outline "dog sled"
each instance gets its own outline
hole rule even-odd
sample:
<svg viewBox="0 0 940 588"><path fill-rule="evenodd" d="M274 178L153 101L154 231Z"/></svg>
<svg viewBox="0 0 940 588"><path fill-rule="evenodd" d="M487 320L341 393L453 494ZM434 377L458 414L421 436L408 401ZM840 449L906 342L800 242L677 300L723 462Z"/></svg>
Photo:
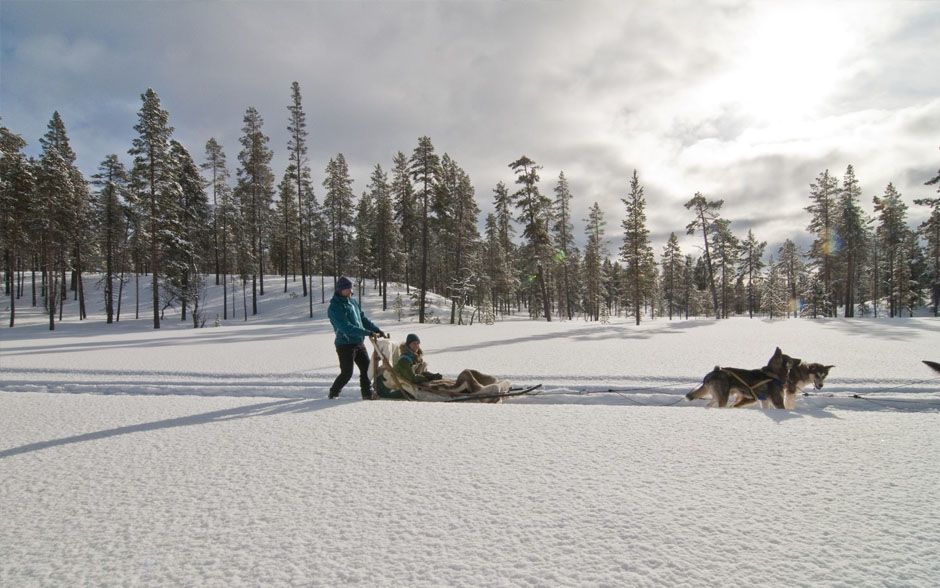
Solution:
<svg viewBox="0 0 940 588"><path fill-rule="evenodd" d="M413 384L400 378L393 368L401 355L402 345L387 338L370 337L373 348L369 371L377 397L381 399L445 402L456 401L497 403L506 397L524 394L539 387L537 386L520 390L512 389L510 381L469 369L463 370L454 380L442 379L419 384Z"/></svg>

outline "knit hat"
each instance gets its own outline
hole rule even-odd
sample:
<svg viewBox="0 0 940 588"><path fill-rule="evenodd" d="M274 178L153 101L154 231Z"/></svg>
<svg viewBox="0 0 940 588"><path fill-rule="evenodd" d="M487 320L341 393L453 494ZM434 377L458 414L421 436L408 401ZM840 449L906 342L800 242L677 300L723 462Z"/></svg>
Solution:
<svg viewBox="0 0 940 588"><path fill-rule="evenodd" d="M335 290L338 293L346 289L352 289L353 285L349 279L345 277L340 277L337 281L336 285Z"/></svg>
<svg viewBox="0 0 940 588"><path fill-rule="evenodd" d="M412 342L416 342L420 344L420 340L418 336L412 333L407 335L406 340L406 345L410 345Z"/></svg>

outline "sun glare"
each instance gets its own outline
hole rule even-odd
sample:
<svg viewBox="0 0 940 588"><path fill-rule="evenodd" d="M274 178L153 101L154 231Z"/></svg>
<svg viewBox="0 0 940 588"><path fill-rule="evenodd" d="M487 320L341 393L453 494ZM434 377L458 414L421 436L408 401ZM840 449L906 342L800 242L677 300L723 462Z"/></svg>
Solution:
<svg viewBox="0 0 940 588"><path fill-rule="evenodd" d="M763 122L797 121L813 114L838 83L841 76L840 67L851 45L850 35L841 27L837 12L830 12L819 6L782 4L755 19L752 30L744 35L745 41L735 67L722 82L721 93L725 100L739 104L743 112Z"/></svg>

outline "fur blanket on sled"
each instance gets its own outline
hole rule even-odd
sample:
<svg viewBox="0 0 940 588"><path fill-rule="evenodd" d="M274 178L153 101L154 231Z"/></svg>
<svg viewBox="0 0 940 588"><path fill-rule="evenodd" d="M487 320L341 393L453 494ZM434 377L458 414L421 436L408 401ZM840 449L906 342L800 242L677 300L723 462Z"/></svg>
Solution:
<svg viewBox="0 0 940 588"><path fill-rule="evenodd" d="M398 360L400 353L400 345L388 340L380 339L373 342L374 348L373 357L370 366L370 374L373 379L381 377L384 383L389 389L400 390L408 398L421 401L446 401L459 397L471 397L475 396L490 397L507 393L511 385L509 381L471 369L465 369L454 379L444 379L416 385L399 379L391 368ZM498 402L501 398L481 398L480 402Z"/></svg>

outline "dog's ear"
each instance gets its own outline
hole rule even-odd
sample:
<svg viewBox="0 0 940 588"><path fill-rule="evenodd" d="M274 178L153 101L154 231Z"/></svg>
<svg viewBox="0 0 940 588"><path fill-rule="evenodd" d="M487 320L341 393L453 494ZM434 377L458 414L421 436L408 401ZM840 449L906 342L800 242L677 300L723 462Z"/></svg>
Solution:
<svg viewBox="0 0 940 588"><path fill-rule="evenodd" d="M835 367L835 365L826 365L824 367L827 372L831 369Z"/></svg>
<svg viewBox="0 0 940 588"><path fill-rule="evenodd" d="M782 361L782 353L781 348L777 347L774 353L768 362L768 366L771 371L778 371L781 369Z"/></svg>

